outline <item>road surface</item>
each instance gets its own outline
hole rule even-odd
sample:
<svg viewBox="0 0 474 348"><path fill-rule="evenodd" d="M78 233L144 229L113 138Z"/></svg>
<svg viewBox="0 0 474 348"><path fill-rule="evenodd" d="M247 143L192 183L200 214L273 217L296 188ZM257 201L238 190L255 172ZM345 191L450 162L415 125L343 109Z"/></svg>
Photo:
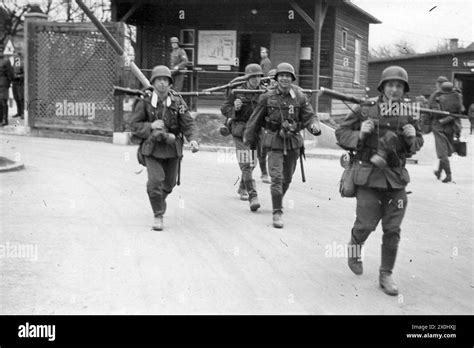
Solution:
<svg viewBox="0 0 474 348"><path fill-rule="evenodd" d="M350 271L342 251L349 238L355 211L355 199L342 199L338 193L338 181L342 171L337 160L310 158L305 162L307 182L303 184L298 167L285 201L284 229L279 230L272 227L269 185L256 180L262 208L256 213L251 213L246 202L241 202L236 194L239 170L232 154L219 152L186 152L182 165L182 183L169 197L164 232L151 231L152 215L146 192L146 170L137 164L135 156L136 146L119 146L106 143L3 135L0 139L2 152L19 159L26 165L23 171L0 173L1 257L0 314L349 314L473 314L473 168L472 145L468 157L452 160L454 183L442 184L432 173L436 161L431 134L426 137L426 146L419 155L420 163L408 165L412 180L407 211L402 228L402 238L394 275L400 289L399 297L386 296L378 286L378 270L380 259L381 230L379 226L366 243L363 276L356 276ZM18 257L20 248L29 252Z"/></svg>

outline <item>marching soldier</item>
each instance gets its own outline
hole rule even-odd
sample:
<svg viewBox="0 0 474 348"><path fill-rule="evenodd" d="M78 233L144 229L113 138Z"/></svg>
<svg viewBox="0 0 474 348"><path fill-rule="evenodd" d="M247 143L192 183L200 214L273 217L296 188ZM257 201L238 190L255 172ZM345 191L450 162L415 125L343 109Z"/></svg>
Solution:
<svg viewBox="0 0 474 348"><path fill-rule="evenodd" d="M271 180L271 190L273 213L273 227L278 228L283 228L282 216L283 212L283 198L289 187L295 170L300 151L304 144L300 131L305 127L314 135L321 134L319 121L311 106L306 95L298 88L291 83L297 79L293 66L287 63L280 63L277 68L275 78L278 84L276 88L270 89L260 97L258 105L248 121L244 137L245 143L255 149L260 128L264 127L263 145L268 151L268 163Z"/></svg>
<svg viewBox="0 0 474 348"><path fill-rule="evenodd" d="M17 107L17 113L14 117L19 117L23 119L24 115L23 108L24 110L24 66L22 54L21 52L18 52L17 56L14 58L12 86L13 94Z"/></svg>
<svg viewBox="0 0 474 348"><path fill-rule="evenodd" d="M13 70L9 59L4 58L4 49L3 45L0 45L0 126L2 127L8 124L8 106L9 90L11 82L13 78Z"/></svg>
<svg viewBox="0 0 474 348"><path fill-rule="evenodd" d="M130 122L133 135L143 139L139 149L139 155L143 156L148 174L147 191L155 219L152 226L152 230L163 230L163 216L166 211L166 199L176 184L179 173L180 163L183 153L183 134L190 143L193 152L198 151L199 147L197 141L197 131L195 123L189 112L186 104L182 98L170 88L173 81L170 70L165 66L161 65L153 68L150 82L153 86L152 94L137 102Z"/></svg>
<svg viewBox="0 0 474 348"><path fill-rule="evenodd" d="M452 116L441 116L431 115L431 126L435 140L435 145L437 156L439 160L438 170L434 171L435 176L439 180L444 169L446 176L441 182L447 183L452 181L452 175L449 158L454 152L454 138L459 138L461 131L461 124L460 119ZM458 114L464 111L464 107L462 101L462 96L460 92L456 90L451 82L446 81L444 82L438 82L438 89L429 97L429 108Z"/></svg>
<svg viewBox="0 0 474 348"><path fill-rule="evenodd" d="M381 251L381 261L379 283L385 293L391 295L398 295L398 288L391 276L395 264L400 236L400 227L406 210L407 198L405 188L409 181L409 174L405 167L406 159L418 151L423 146L423 138L416 117L385 113L380 110L395 110L385 106L400 102L409 89L407 72L399 66L390 66L382 72L378 90L382 94L374 100L373 105L358 107L354 112L350 112L335 133L339 145L348 150L356 151L353 167L354 172L353 180L357 188L356 197L356 219L352 230L349 245L348 266L357 275L364 273L360 251L365 241L381 220L383 232Z"/></svg>
<svg viewBox="0 0 474 348"><path fill-rule="evenodd" d="M258 102L259 94L255 93L245 93L237 94L229 93L228 98L221 108L222 114L228 118L231 126L231 131L235 145L237 158L241 172L242 180L238 192L242 200L248 199L251 211L257 211L260 206L257 193L255 180L253 180L252 174L255 167L254 152L250 147L244 144L243 139L246 124L250 116L254 110ZM261 67L257 64L250 64L245 67L245 78L247 83L238 88L254 90L260 88L260 81L263 74Z"/></svg>
<svg viewBox="0 0 474 348"><path fill-rule="evenodd" d="M170 68L172 72L174 82L173 85L173 89L176 91L182 91L183 87L184 78L184 74L178 71L186 68L189 61L185 51L179 45L179 39L176 37L171 37L170 41L172 49L170 56Z"/></svg>

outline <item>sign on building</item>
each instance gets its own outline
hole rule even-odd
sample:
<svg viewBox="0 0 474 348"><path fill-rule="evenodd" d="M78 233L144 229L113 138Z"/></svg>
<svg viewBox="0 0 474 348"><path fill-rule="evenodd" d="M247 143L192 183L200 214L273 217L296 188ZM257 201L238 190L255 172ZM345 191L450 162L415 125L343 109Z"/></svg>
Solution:
<svg viewBox="0 0 474 348"><path fill-rule="evenodd" d="M4 54L5 55L13 55L14 53L14 47L11 40L8 40L7 44L5 45Z"/></svg>
<svg viewBox="0 0 474 348"><path fill-rule="evenodd" d="M237 36L235 30L223 31L218 30L216 31L199 31L198 48L198 65L238 65L238 61L236 58Z"/></svg>

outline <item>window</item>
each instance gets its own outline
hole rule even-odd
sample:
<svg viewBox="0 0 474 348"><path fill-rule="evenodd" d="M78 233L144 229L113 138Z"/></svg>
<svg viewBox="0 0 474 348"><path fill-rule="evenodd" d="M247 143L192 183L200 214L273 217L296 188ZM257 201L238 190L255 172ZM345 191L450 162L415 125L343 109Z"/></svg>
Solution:
<svg viewBox="0 0 474 348"><path fill-rule="evenodd" d="M342 33L342 42L341 46L343 50L346 50L347 48L347 32L343 30Z"/></svg>
<svg viewBox="0 0 474 348"><path fill-rule="evenodd" d="M361 40L357 39L355 39L355 51L354 70L354 78L353 82L356 84L360 84L361 64Z"/></svg>
<svg viewBox="0 0 474 348"><path fill-rule="evenodd" d="M195 42L195 33L194 29L182 29L180 32L181 39L180 41L183 46L194 46Z"/></svg>

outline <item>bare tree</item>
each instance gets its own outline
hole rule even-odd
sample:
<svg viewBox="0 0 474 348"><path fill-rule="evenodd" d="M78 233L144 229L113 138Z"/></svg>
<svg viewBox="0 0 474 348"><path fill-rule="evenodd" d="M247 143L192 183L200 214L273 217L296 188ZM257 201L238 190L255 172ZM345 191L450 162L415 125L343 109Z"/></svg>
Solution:
<svg viewBox="0 0 474 348"><path fill-rule="evenodd" d="M395 49L399 56L401 55L405 55L412 54L416 53L415 49L414 49L412 44L405 39L402 39L400 40L394 44Z"/></svg>

